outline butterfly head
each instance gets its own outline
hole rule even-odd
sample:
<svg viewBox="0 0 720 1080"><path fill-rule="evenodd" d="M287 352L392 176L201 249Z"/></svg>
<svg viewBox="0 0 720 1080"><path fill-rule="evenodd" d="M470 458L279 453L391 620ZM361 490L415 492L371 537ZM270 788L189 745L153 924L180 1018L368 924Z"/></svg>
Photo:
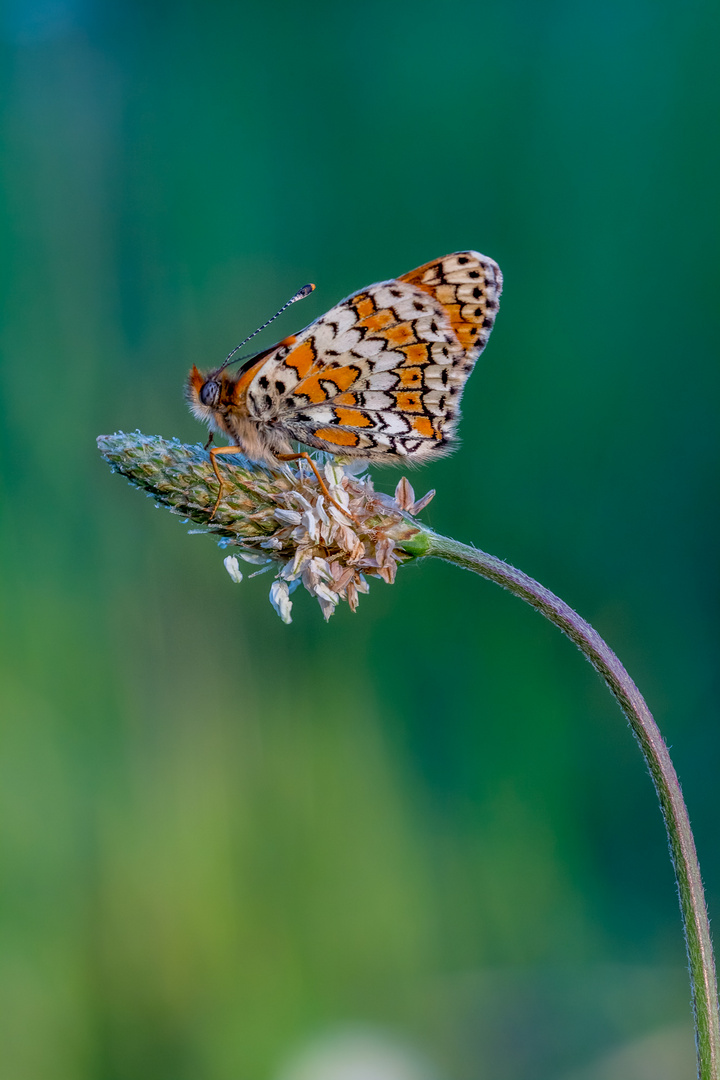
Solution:
<svg viewBox="0 0 720 1080"><path fill-rule="evenodd" d="M186 399L193 415L214 430L227 433L227 421L230 416L243 416L247 415L246 396L248 387L257 371L262 365L266 354L262 353L259 357L250 357L241 368L234 372L226 372L221 368L203 374L194 365L189 374L186 385Z"/></svg>
<svg viewBox="0 0 720 1080"><path fill-rule="evenodd" d="M185 394L190 410L197 419L213 428L218 428L219 417L232 402L232 383L236 381L216 372L202 373L193 365L187 380Z"/></svg>

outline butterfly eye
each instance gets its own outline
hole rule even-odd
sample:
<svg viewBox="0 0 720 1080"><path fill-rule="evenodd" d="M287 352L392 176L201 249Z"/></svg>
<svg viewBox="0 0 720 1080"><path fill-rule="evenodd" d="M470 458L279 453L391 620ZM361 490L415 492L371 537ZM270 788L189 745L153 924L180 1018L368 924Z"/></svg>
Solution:
<svg viewBox="0 0 720 1080"><path fill-rule="evenodd" d="M203 405L211 407L217 406L220 398L220 387L219 383L213 380L206 381L199 392L200 399Z"/></svg>

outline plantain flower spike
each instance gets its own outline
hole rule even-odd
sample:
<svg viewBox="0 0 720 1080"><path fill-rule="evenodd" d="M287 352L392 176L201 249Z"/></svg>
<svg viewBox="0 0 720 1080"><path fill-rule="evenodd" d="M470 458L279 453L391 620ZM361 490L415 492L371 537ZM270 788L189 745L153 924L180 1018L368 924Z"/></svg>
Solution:
<svg viewBox="0 0 720 1080"><path fill-rule="evenodd" d="M369 475L352 475L335 461L316 462L325 485L302 462L271 467L234 454L232 466L223 466L227 481L216 512L217 480L204 449L148 435L120 433L97 438L99 449L110 466L173 513L203 527L197 531L217 535L221 547L235 549L223 562L234 583L243 579L238 558L261 567L252 575L275 569L269 600L283 621L292 622L292 593L301 584L317 600L327 621L341 602L346 602L354 613L361 594L368 592L368 579L378 578L392 585L399 564L426 552L426 533L411 521L429 502L434 492L417 501L408 479L401 478L392 497L376 491Z"/></svg>

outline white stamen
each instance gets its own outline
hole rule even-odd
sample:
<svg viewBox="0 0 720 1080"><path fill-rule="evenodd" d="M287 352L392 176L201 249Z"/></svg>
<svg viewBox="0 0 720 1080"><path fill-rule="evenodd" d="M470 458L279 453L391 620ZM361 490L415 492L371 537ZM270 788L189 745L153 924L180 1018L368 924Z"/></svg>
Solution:
<svg viewBox="0 0 720 1080"><path fill-rule="evenodd" d="M270 591L270 600L277 613L285 624L290 624L292 621L291 613L292 607L292 602L289 597L289 588L287 582L280 580L273 581Z"/></svg>
<svg viewBox="0 0 720 1080"><path fill-rule="evenodd" d="M227 557L223 560L225 568L232 580L236 583L240 583L243 579L243 575L240 569L239 560L233 555Z"/></svg>
<svg viewBox="0 0 720 1080"><path fill-rule="evenodd" d="M275 518L280 521L295 525L299 525L301 522L301 514L297 511L286 509L275 509L274 514Z"/></svg>

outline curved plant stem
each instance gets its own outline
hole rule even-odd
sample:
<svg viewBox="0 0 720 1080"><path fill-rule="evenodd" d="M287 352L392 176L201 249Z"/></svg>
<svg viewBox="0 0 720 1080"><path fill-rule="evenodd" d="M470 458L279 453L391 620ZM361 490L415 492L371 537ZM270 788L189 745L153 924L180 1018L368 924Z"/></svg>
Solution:
<svg viewBox="0 0 720 1080"><path fill-rule="evenodd" d="M478 573L520 597L560 628L578 647L603 678L625 714L649 768L663 812L677 882L689 964L695 1023L699 1080L720 1080L720 1032L715 964L699 865L687 810L668 750L644 699L615 654L590 625L560 599L531 578L493 556L433 533L410 515L401 512L398 504L374 506L376 530L382 528L384 541L412 558L437 557ZM278 501L296 481L282 472L247 463L235 472L216 519L212 510L218 486L207 455L202 449L139 434L101 436L97 442L108 463L162 504L240 547L255 544L264 552L262 539L278 528L276 512ZM283 552L283 559L292 558L292 552ZM368 543L376 543L368 532Z"/></svg>
<svg viewBox="0 0 720 1080"><path fill-rule="evenodd" d="M563 631L578 647L602 677L623 710L648 765L663 812L677 882L689 963L695 1021L699 1080L720 1080L720 1034L715 964L700 869L688 814L676 773L663 738L641 694L617 657L595 630L564 602L533 579L493 556L422 529L427 545L424 554L437 557L473 571L499 584L528 603Z"/></svg>

